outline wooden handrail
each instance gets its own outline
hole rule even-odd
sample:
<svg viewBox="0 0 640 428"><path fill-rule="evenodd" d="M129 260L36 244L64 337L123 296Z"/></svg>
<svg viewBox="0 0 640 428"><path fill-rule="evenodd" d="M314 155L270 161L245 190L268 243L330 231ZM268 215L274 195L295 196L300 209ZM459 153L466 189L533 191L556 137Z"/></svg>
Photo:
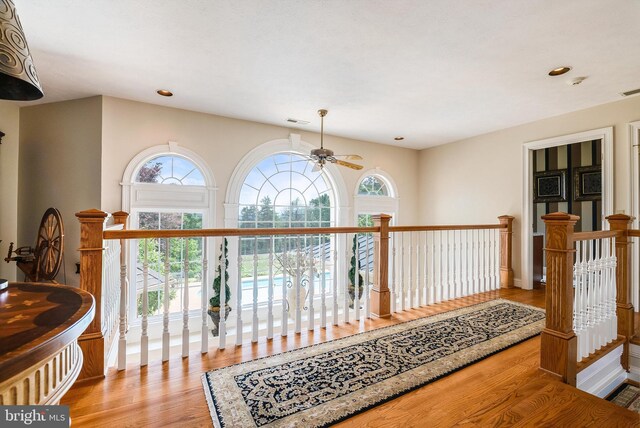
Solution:
<svg viewBox="0 0 640 428"><path fill-rule="evenodd" d="M130 239L163 238L203 237L260 236L305 235L312 235L342 233L380 233L380 227L330 227L308 228L251 228L204 229L170 230L165 229L157 230L104 230L103 239ZM504 229L508 226L501 224L485 224L483 225L446 225L424 226L389 226L389 232L437 231L444 230L473 230Z"/></svg>
<svg viewBox="0 0 640 428"><path fill-rule="evenodd" d="M476 230L499 229L504 229L508 226L504 224L480 224L478 225L445 225L423 226L389 226L389 232L409 232L430 231L453 230Z"/></svg>
<svg viewBox="0 0 640 428"><path fill-rule="evenodd" d="M136 230L104 231L103 236L104 239L134 239L157 238L175 238L198 237L220 237L243 236L252 236L311 235L342 233L376 233L380 232L380 227L325 227L321 228L264 228L246 229L242 228L216 229L162 230Z"/></svg>
<svg viewBox="0 0 640 428"><path fill-rule="evenodd" d="M574 242L579 241L598 239L612 238L616 237L623 236L623 232L619 230L605 230L601 231L578 232L574 233L572 237Z"/></svg>
<svg viewBox="0 0 640 428"><path fill-rule="evenodd" d="M137 239L163 238L231 237L254 236L283 236L369 233L373 234L373 248L374 278L371 293L371 314L382 318L390 316L389 263L390 232L406 232L464 230L500 230L500 283L502 287L513 287L513 272L511 260L512 248L512 225L514 218L510 216L499 216L499 224L415 226L389 226L391 216L384 214L373 216L374 227L328 227L306 228L239 228L217 229L163 230L131 230L126 227L128 214L124 212L113 213L115 223L123 225L123 230L103 229L108 213L93 209L77 213L82 229L80 252L81 260L81 288L89 291L96 296L96 302L100 301L103 240L121 240L121 282L124 288L121 292L120 341L119 353L125 353L126 343L123 337L126 326L126 306L128 301L126 281L127 277L126 260L126 240ZM85 364L92 369L84 374L84 378L102 376L104 372L103 358L105 349L105 338L100 335L100 330L91 328L86 331L93 333L87 340L93 340L85 350ZM97 325L103 315L96 312ZM125 364L125 358L119 358L119 364Z"/></svg>
<svg viewBox="0 0 640 428"><path fill-rule="evenodd" d="M630 229L627 233L629 237L640 237L640 230Z"/></svg>

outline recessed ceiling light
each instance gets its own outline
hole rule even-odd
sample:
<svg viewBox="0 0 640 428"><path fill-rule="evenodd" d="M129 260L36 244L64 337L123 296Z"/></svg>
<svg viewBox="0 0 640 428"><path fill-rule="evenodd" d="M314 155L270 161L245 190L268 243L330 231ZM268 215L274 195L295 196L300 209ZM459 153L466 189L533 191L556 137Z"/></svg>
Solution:
<svg viewBox="0 0 640 428"><path fill-rule="evenodd" d="M400 141L404 140L404 137L400 136L396 137L393 139L396 141Z"/></svg>
<svg viewBox="0 0 640 428"><path fill-rule="evenodd" d="M562 66L564 67L559 67L551 70L548 74L550 76L557 76L562 75L570 71L571 69L571 67L567 66Z"/></svg>
<svg viewBox="0 0 640 428"><path fill-rule="evenodd" d="M161 90L157 90L157 94L158 94L165 97L169 97L173 96L173 93L171 91L164 89L159 89Z"/></svg>

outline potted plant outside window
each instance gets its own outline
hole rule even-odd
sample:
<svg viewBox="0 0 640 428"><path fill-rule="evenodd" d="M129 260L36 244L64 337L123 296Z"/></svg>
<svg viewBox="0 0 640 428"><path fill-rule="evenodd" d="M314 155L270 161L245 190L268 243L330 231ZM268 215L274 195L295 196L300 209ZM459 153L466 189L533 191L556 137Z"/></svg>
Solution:
<svg viewBox="0 0 640 428"><path fill-rule="evenodd" d="M225 237L223 244L221 244L221 250L216 269L217 275L212 284L214 295L209 300L209 308L208 313L215 327L210 331L215 338L219 335L219 328L221 304L221 286L222 278L221 265L222 259L224 256L225 299L225 320L228 318L231 308L228 304L231 297L231 291L229 285L229 280L228 267L229 263L228 258L228 242Z"/></svg>

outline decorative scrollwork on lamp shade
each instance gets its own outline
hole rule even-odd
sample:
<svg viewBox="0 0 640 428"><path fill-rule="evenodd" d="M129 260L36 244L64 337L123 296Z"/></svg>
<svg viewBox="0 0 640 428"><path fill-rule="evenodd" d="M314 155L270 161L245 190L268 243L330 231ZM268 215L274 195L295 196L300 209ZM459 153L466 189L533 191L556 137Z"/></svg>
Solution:
<svg viewBox="0 0 640 428"><path fill-rule="evenodd" d="M0 99L27 101L39 99L44 95L40 84L24 33L12 0L0 0Z"/></svg>

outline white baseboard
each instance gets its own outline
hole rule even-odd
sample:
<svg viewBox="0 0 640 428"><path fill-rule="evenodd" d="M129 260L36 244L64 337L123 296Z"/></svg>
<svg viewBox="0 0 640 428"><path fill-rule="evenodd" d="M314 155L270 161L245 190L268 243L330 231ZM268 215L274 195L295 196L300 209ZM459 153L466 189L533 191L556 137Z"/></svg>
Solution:
<svg viewBox="0 0 640 428"><path fill-rule="evenodd" d="M623 347L621 343L620 345L603 357L577 374L577 388L593 395L603 398L610 394L612 391L627 379L627 373L622 367L620 363Z"/></svg>
<svg viewBox="0 0 640 428"><path fill-rule="evenodd" d="M640 345L630 344L629 348L630 360L630 371L627 378L636 382L640 382Z"/></svg>
<svg viewBox="0 0 640 428"><path fill-rule="evenodd" d="M519 278L514 278L514 286L522 289L522 280Z"/></svg>

